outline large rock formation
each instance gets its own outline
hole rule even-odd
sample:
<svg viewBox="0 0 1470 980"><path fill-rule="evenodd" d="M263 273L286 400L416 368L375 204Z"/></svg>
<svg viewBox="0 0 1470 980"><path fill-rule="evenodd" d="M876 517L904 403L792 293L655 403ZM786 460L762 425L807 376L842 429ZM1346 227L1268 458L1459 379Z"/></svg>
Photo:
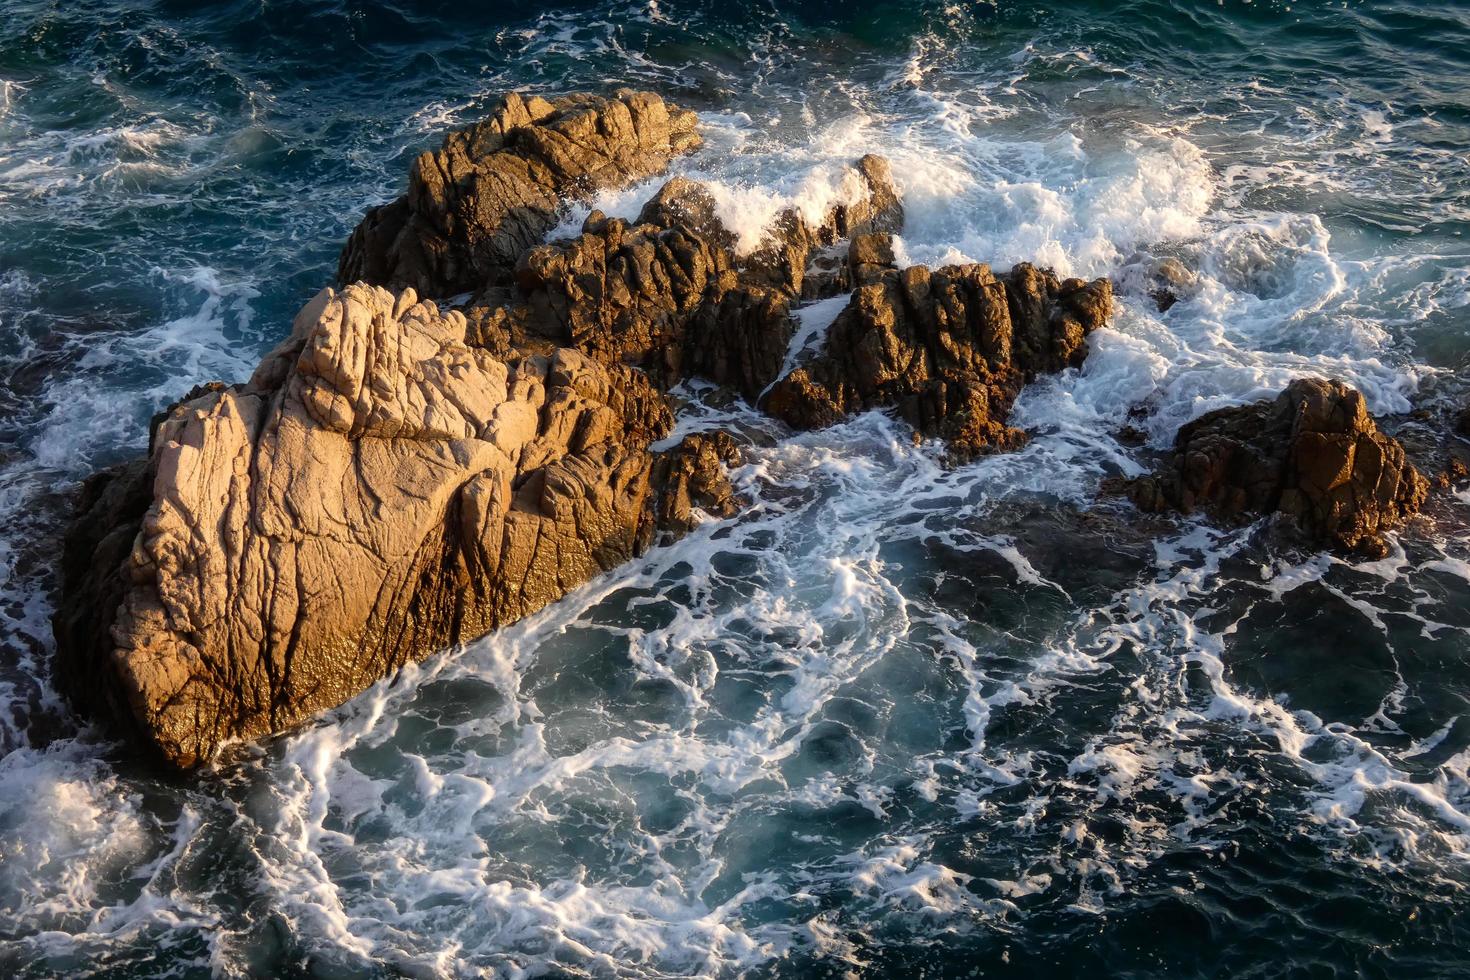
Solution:
<svg viewBox="0 0 1470 980"><path fill-rule="evenodd" d="M674 177L631 222L593 212L576 238L544 243L567 198L650 175L699 142L692 115L647 94L620 92L616 98L504 99L490 120L454 134L414 163L408 195L367 215L342 253L340 291L325 290L300 313L289 336L243 385L203 385L155 421L148 457L90 479L63 554L63 588L56 619L59 679L83 709L118 720L178 767L209 759L226 743L279 731L351 696L409 661L527 615L597 574L697 525L699 512L730 517L739 504L724 472L738 452L727 434L692 435L667 453L649 450L673 425L663 389L693 374L737 390L797 426L826 425L853 411L894 405L922 431L947 438L959 456L1018 445L1023 435L1005 422L1018 389L1035 374L1079 363L1087 337L1111 312L1108 282L1064 281L1024 264L997 278L985 266L896 270L893 237L904 215L886 161L864 156L848 174L839 205L810 219L794 209L779 213L755 248L742 253L705 187ZM818 355L783 379L800 302L859 287ZM463 293L473 297L463 314L421 299Z"/></svg>
<svg viewBox="0 0 1470 980"><path fill-rule="evenodd" d="M1169 459L1157 475L1133 482L1130 494L1141 510L1202 510L1227 520L1253 515L1281 514L1291 518L1309 541L1374 556L1387 553L1382 533L1397 527L1419 510L1430 488L1397 441L1378 430L1360 393L1339 382L1308 378L1295 380L1275 399L1213 411L1181 428Z"/></svg>
<svg viewBox="0 0 1470 980"><path fill-rule="evenodd" d="M281 730L317 711L336 705L407 662L521 617L648 548L661 526L676 533L689 527L694 506L728 516L734 505L720 466L731 450L721 439L694 438L662 457L647 450L672 427L663 397L635 370L599 365L571 349L506 363L465 344L465 318L403 293L356 286L320 294L298 317L293 332L244 385L207 391L176 407L159 426L149 458L89 484L85 512L66 543L64 597L56 622L61 670L82 703L124 719L177 766L208 759L224 743Z"/></svg>
<svg viewBox="0 0 1470 980"><path fill-rule="evenodd" d="M851 256L854 277L861 282L848 306L835 318L820 354L777 382L763 401L765 410L801 429L828 426L859 410L892 406L921 433L944 438L953 456L964 458L1023 445L1025 433L1006 424L1013 404L1024 384L1039 374L1079 365L1086 354L1086 335L1106 323L1112 312L1112 289L1107 279L1058 281L1056 275L1022 263L999 278L984 264L929 269L917 265L901 272L881 266L892 254L871 238L858 240Z"/></svg>
<svg viewBox="0 0 1470 980"><path fill-rule="evenodd" d="M421 295L441 298L508 281L517 259L555 227L564 200L661 173L672 157L700 146L694 113L668 105L658 95L623 90L610 99L583 94L551 100L514 94L504 97L488 119L448 135L439 151L421 153L412 165L407 193L391 204L372 210L352 235L340 258L339 281L344 284L363 281L395 288L412 287Z"/></svg>

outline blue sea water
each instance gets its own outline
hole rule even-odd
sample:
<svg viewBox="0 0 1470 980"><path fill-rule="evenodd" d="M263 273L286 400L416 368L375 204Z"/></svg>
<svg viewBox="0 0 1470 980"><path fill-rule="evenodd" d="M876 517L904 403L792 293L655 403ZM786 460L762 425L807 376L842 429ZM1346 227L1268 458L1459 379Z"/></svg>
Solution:
<svg viewBox="0 0 1470 980"><path fill-rule="evenodd" d="M1349 564L1206 523L1148 524L1098 493L1104 477L1139 474L1184 421L1315 373L1351 381L1411 444L1470 391L1470 5L1446 2L1081 2L420 4L293 0L218 3L0 0L0 974L19 976L791 976L1464 976L1470 961L1470 495L1445 495L1376 562ZM556 91L652 88L699 111L708 146L675 169L711 182L724 218L749 238L781 207L829 201L845 163L870 150L892 159L909 217L898 249L906 262L1038 260L1066 274L1115 276L1121 310L1082 368L1028 388L1016 411L1035 437L1025 451L952 470L884 415L796 436L714 391L687 389L681 426L733 425L752 445L736 477L757 502L741 519L708 525L516 626L407 670L305 728L186 778L159 773L71 715L50 680L52 568L76 480L143 449L149 415L200 381L243 378L335 268L338 249L365 209L399 194L411 157L512 90ZM1169 255L1199 273L1176 307L1158 313L1139 271ZM657 180L572 208L634 214ZM1124 423L1146 430L1143 449L1113 438ZM836 311L820 304L802 314L813 331Z"/></svg>

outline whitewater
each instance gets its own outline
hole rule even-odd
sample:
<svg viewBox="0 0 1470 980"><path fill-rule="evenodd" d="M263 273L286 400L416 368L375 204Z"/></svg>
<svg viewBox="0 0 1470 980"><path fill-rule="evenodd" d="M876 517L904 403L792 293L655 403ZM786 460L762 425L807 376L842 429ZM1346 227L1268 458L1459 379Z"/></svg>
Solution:
<svg viewBox="0 0 1470 980"><path fill-rule="evenodd" d="M1345 380L1405 443L1429 440L1427 416L1470 397L1470 12L1454 4L1119 4L1104 16L1085 4L727 4L593 2L555 10L235 3L206 14L109 2L62 10L11 0L0 38L0 973L19 976L481 976L1464 975L1470 947L1470 494L1442 497L1375 562L1290 549L1256 528L1146 517L1100 490L1106 479L1142 475L1183 424L1211 410L1272 396L1303 374ZM706 146L670 171L706 182L722 219L749 248L783 207L818 217L851 194L849 163L869 151L888 157L907 212L898 264L1037 262L1064 276L1111 276L1119 309L1081 366L1027 387L1011 422L1033 434L1027 448L955 468L894 417L873 412L820 432L794 434L725 391L694 383L678 389L677 434L725 427L748 446L734 479L753 505L592 582L526 620L402 671L304 727L188 776L162 775L71 714L50 677L53 566L76 480L146 445L149 416L201 381L242 379L335 270L336 252L365 209L396 197L411 157L509 91L596 90L650 87L697 109ZM632 218L665 176L572 206L554 236L575 232L591 209ZM822 339L842 300L804 308L786 368ZM1196 274L1166 312L1150 296L1154 269L1171 257Z"/></svg>

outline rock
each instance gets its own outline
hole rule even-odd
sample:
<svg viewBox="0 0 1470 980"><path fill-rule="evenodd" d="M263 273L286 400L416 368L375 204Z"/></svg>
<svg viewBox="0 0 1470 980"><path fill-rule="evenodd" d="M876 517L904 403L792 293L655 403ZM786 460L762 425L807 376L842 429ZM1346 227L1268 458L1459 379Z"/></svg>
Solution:
<svg viewBox="0 0 1470 980"><path fill-rule="evenodd" d="M1027 436L1005 423L1021 387L1035 376L1078 365L1086 355L1086 335L1108 322L1113 307L1109 281L1058 280L1054 275L1024 263L998 278L984 264L929 269L917 265L901 272L865 263L875 280L859 287L832 325L821 353L774 384L762 405L766 411L799 429L827 427L856 412L893 406L919 433L944 439L957 460L1021 446Z"/></svg>
<svg viewBox="0 0 1470 980"><path fill-rule="evenodd" d="M122 572L153 499L154 471L147 456L94 473L81 484L73 522L64 535L60 571L62 594L52 621L57 644L56 682L82 714L121 722L127 735L139 735L124 694L97 653L111 649L112 612L121 607L128 583Z"/></svg>
<svg viewBox="0 0 1470 980"><path fill-rule="evenodd" d="M892 234L885 232L875 232L858 235L851 240L848 252L848 282L854 285L865 285L880 281L885 271L896 268L896 263Z"/></svg>
<svg viewBox="0 0 1470 980"><path fill-rule="evenodd" d="M148 444L151 451L159 428L174 410L181 405L209 394L226 390L228 386L219 382L208 382L193 387L189 392L162 411L154 414L150 419Z"/></svg>
<svg viewBox="0 0 1470 980"><path fill-rule="evenodd" d="M473 311L490 343L525 350L545 343L573 347L602 363L637 366L665 388L690 375L702 375L753 397L779 370L791 333L791 294L756 277L743 276L719 233L705 237L685 226L632 225L614 218L585 226L584 233L572 242L532 249L517 267L519 303L491 311L479 306Z"/></svg>
<svg viewBox="0 0 1470 980"><path fill-rule="evenodd" d="M659 489L659 512L666 539L677 537L699 526L694 514L695 507L716 518L730 518L739 514L740 504L726 474L726 468L739 462L740 450L732 436L722 431L691 434L672 450L659 455L654 464L654 483Z"/></svg>
<svg viewBox="0 0 1470 980"><path fill-rule="evenodd" d="M604 363L634 365L646 371L663 387L696 375L734 388L753 401L779 374L794 328L791 309L800 301L815 252L835 246L854 228L863 248L892 257L891 233L866 230L900 224L903 214L885 162L869 155L856 163L851 174L856 190L846 203L833 207L820 225L812 226L794 209L779 214L758 248L748 255L738 255L736 237L721 222L707 189L685 178L672 178L642 210L637 223L590 214L577 238L530 248L516 265L516 292L481 294L471 310L482 343L492 348L529 349L546 342L573 347Z"/></svg>
<svg viewBox="0 0 1470 980"><path fill-rule="evenodd" d="M1159 288L1150 292L1150 296L1154 301L1159 312L1166 312L1178 303L1178 295L1172 290L1168 288Z"/></svg>
<svg viewBox="0 0 1470 980"><path fill-rule="evenodd" d="M1460 412L1456 418L1455 427L1455 432L1459 435L1470 439L1470 407L1468 407Z"/></svg>
<svg viewBox="0 0 1470 980"><path fill-rule="evenodd" d="M700 146L695 114L666 103L655 94L622 90L610 99L580 94L552 100L508 94L486 120L449 134L439 150L421 154L412 165L407 193L391 204L371 210L349 239L340 258L338 278L343 285L359 281L395 288L411 287L422 295L441 298L509 282L514 264L527 249L540 243L557 222L559 208L567 197L583 197L599 189L628 183L660 173L672 158Z"/></svg>
<svg viewBox="0 0 1470 980"><path fill-rule="evenodd" d="M1081 363L1088 335L1111 315L1110 283L1064 280L1025 264L998 278L984 265L897 270L894 238L904 214L887 162L869 155L853 164L838 203L815 224L794 208L781 213L747 255L707 189L682 177L669 180L633 223L592 211L576 238L544 243L565 199L649 176L698 143L693 116L647 94L621 92L615 97L505 98L490 119L454 134L414 163L407 196L368 215L342 252L340 291L322 290L245 384L200 386L156 419L147 457L89 480L64 550L62 592L55 620L59 677L81 710L110 719L178 768L211 760L225 744L282 731L422 657L532 613L594 576L741 505L725 473L739 455L727 433L694 434L663 453L650 448L673 428L664 388L695 375L735 390L798 427L825 425L867 408L894 407L922 433L944 437L957 458L1021 445L1025 435L1005 424L1017 392L1031 378ZM797 303L858 287L818 354L783 379ZM465 314L418 298L472 293Z"/></svg>
<svg viewBox="0 0 1470 980"><path fill-rule="evenodd" d="M1180 429L1171 456L1157 475L1133 482L1130 493L1142 510L1203 510L1225 520L1277 513L1290 517L1309 541L1376 557L1387 552L1382 533L1399 526L1422 508L1429 484L1407 458L1402 445L1376 428L1361 394L1338 381L1300 379L1292 382L1278 398L1210 412Z"/></svg>
<svg viewBox="0 0 1470 980"><path fill-rule="evenodd" d="M465 344L466 321L414 296L358 285L337 293L326 289L301 312L289 339L264 360L248 384L196 392L160 423L149 459L96 476L84 487L82 515L67 538L62 601L55 622L60 670L81 707L117 718L177 767L206 762L226 743L277 732L339 703L408 662L522 617L693 523L693 507L731 514L735 503L721 464L733 458L733 445L716 437L694 436L667 454L648 450L673 424L664 398L636 370L599 364L573 349L506 362Z"/></svg>
<svg viewBox="0 0 1470 980"><path fill-rule="evenodd" d="M1115 437L1120 444L1131 446L1141 446L1147 443L1147 432L1132 425L1124 425L1116 431Z"/></svg>
<svg viewBox="0 0 1470 980"><path fill-rule="evenodd" d="M869 153L857 161L856 167L868 190L868 194L857 199L857 203L839 206L833 222L836 233L842 237L854 238L868 233L881 233L896 234L902 231L905 213L892 177L891 165L884 157Z"/></svg>
<svg viewBox="0 0 1470 980"><path fill-rule="evenodd" d="M1194 297L1199 291L1199 276L1177 258L1171 256L1159 257L1140 252L1133 255L1120 267L1115 277L1118 287L1126 293L1143 294L1153 300L1159 312L1166 312L1182 299Z"/></svg>
<svg viewBox="0 0 1470 980"><path fill-rule="evenodd" d="M1463 460L1452 457L1446 461L1443 467L1436 477L1435 482L1436 489L1443 491L1449 491L1470 481L1470 468Z"/></svg>
<svg viewBox="0 0 1470 980"><path fill-rule="evenodd" d="M727 230L717 215L716 202L704 185L684 177L674 177L663 185L657 193L642 208L635 224L641 226L653 226L666 229L681 228L725 250L733 251L736 245L736 236ZM606 225L606 217L595 211L584 224L584 233L595 232Z"/></svg>

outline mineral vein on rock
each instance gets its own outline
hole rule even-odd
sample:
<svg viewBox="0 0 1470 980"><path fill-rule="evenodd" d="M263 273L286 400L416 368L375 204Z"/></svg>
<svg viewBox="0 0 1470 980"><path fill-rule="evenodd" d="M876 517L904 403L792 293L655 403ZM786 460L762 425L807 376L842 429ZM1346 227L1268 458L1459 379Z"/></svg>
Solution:
<svg viewBox="0 0 1470 980"><path fill-rule="evenodd" d="M864 156L848 175L855 192L814 223L792 209L778 214L757 249L742 255L705 187L675 176L632 223L593 212L575 239L545 243L567 198L649 176L700 143L693 115L644 92L613 97L505 98L488 120L453 135L414 163L406 197L367 215L342 252L340 288L324 290L301 311L289 336L242 385L200 387L158 420L148 457L91 478L66 544L56 630L60 675L81 709L114 719L176 767L207 761L229 742L276 733L341 702L410 661L520 618L709 515L732 516L740 505L724 472L738 452L727 433L691 436L664 454L649 449L673 427L664 388L693 375L733 388L797 427L827 425L864 408L895 407L922 433L946 438L957 457L1013 447L1024 437L1005 423L1019 388L1034 375L1081 363L1087 335L1111 315L1109 282L1066 280L1024 264L999 277L984 266L895 269L893 239L904 213L886 161ZM783 377L798 304L856 288L821 348ZM473 293L466 312L444 311L429 298Z"/></svg>

